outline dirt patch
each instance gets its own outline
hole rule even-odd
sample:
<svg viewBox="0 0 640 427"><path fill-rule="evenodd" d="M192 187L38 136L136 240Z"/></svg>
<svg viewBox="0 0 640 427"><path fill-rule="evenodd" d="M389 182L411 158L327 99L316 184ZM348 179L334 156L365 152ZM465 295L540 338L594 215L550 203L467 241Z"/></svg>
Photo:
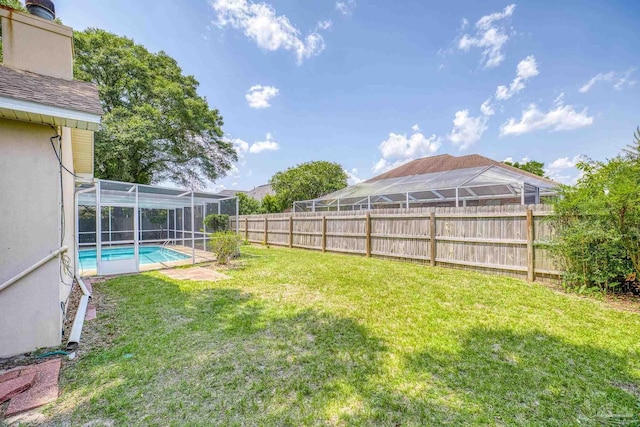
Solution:
<svg viewBox="0 0 640 427"><path fill-rule="evenodd" d="M93 288L92 296L90 300L91 304L95 305L98 314L98 318L89 322L85 321L83 327L80 343L74 359L67 362L73 364L85 354L92 350L99 348L108 348L114 339L118 335L119 331L112 328L105 328L105 323L108 323L115 314L115 301L108 296L101 292L99 288L101 283L105 282L104 278L91 281Z"/></svg>
<svg viewBox="0 0 640 427"><path fill-rule="evenodd" d="M598 294L584 295L576 293L566 289L561 284L545 283L535 282L555 291L566 295L570 295L589 300L593 300L595 299L600 300L612 308L623 311L628 311L638 313L640 313L640 296L635 295L632 293L621 293L615 294L611 293L607 294Z"/></svg>

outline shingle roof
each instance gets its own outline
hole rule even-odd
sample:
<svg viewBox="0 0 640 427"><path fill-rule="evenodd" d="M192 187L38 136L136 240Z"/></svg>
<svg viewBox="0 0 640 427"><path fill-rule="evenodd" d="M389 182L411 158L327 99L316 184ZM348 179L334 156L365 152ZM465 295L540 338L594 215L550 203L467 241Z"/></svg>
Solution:
<svg viewBox="0 0 640 427"><path fill-rule="evenodd" d="M15 69L0 65L0 96L50 106L99 115L103 113L96 84L72 80L67 80Z"/></svg>
<svg viewBox="0 0 640 427"><path fill-rule="evenodd" d="M217 194L227 197L234 197L239 193L247 193L247 191L241 190L235 190L225 189L221 191Z"/></svg>
<svg viewBox="0 0 640 427"><path fill-rule="evenodd" d="M272 188L270 184L265 184L248 191L247 194L248 196L253 198L256 200L261 201L267 195L275 195L275 191Z"/></svg>
<svg viewBox="0 0 640 427"><path fill-rule="evenodd" d="M373 182L385 179L403 177L463 169L479 167L498 166L531 177L544 180L556 185L557 183L553 181L505 164L489 158L476 154L456 157L448 154L441 155L417 159L370 179L365 182Z"/></svg>

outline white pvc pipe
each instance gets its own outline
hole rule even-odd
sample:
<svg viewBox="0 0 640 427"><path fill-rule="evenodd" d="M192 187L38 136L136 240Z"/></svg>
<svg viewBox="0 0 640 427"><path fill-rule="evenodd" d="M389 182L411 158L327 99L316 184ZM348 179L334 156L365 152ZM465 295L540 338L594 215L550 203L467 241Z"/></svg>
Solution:
<svg viewBox="0 0 640 427"><path fill-rule="evenodd" d="M83 325L86 314L88 304L90 296L85 294L81 297L74 321L72 326L71 331L67 345L67 351L72 351L76 350L79 344Z"/></svg>
<svg viewBox="0 0 640 427"><path fill-rule="evenodd" d="M84 321L85 318L89 300L91 298L91 294L79 274L76 274L75 277L81 289L83 294L79 302L79 304L70 333L68 342L66 347L68 351L75 351L79 344Z"/></svg>
<svg viewBox="0 0 640 427"><path fill-rule="evenodd" d="M86 286L86 285L82 279L78 274L75 275L76 279L84 295L87 295L91 297L91 294Z"/></svg>
<svg viewBox="0 0 640 427"><path fill-rule="evenodd" d="M51 260L57 257L68 250L68 246L62 246L62 247L54 251L41 260L24 270L1 285L0 286L0 292L17 282Z"/></svg>

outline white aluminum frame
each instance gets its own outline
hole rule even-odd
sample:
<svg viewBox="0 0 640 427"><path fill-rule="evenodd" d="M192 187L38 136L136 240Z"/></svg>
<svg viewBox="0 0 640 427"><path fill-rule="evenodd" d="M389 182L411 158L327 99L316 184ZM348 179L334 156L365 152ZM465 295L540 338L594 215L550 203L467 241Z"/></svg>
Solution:
<svg viewBox="0 0 640 427"><path fill-rule="evenodd" d="M104 180L93 180L93 187L80 189L76 193L75 201L76 221L76 241L80 242L79 235L95 233L96 259L96 269L98 275L136 273L140 271L140 264L139 247L141 243L159 243L170 239L173 231L173 241L177 241L178 232L181 232L181 239L183 247L187 240L191 240L191 256L192 264L196 263L196 242L201 240L205 250L209 239L204 222L208 209L206 204L214 202L217 206L216 210L220 215L222 202L235 200L236 234L239 230L239 199L235 197L224 197L218 194L189 190L177 195L173 194L166 194L167 200L171 200L167 207L149 207L141 206L141 196L140 187L153 188L163 188L141 184L135 184ZM114 242L111 238L107 241L103 241L102 216L102 208L120 207L133 208L134 229L127 232L133 232L133 241L129 240ZM167 211L167 239L156 239L144 240L143 232L159 230L142 230L142 209L155 209ZM93 203L82 202L78 199L81 194L95 191L96 231L82 232L80 228L79 206L84 204L93 205ZM132 259L113 261L102 261L102 248L108 244L120 244L127 245L134 244L134 255ZM126 193L134 193L134 202L117 200L119 195L108 201L103 196L104 188L104 183L125 184L132 186ZM185 207L191 208L191 222L190 239L185 236L186 229ZM202 207L202 226L196 232L195 213L196 208ZM176 204L174 197L190 196L188 203ZM182 209L180 231L177 223L179 209ZM174 226L172 231L170 225L170 216L173 209ZM111 216L109 214L109 230L110 236L112 231ZM154 198L150 199L153 206L157 203L158 199ZM82 244L78 243L77 247L92 245L93 243ZM161 193L145 192L146 195L152 194L157 195ZM79 258L75 268L80 269ZM87 181L78 181L87 185ZM166 189L175 192L177 189ZM200 200L206 200L201 205ZM198 203L195 202L198 194Z"/></svg>

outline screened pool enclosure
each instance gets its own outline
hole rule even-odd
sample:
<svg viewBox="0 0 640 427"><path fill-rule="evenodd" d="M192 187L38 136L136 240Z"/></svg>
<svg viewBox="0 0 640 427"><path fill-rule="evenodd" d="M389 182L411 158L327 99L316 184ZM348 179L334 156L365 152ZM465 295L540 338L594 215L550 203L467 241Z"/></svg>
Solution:
<svg viewBox="0 0 640 427"><path fill-rule="evenodd" d="M102 180L90 182L77 182L76 187L76 206L78 254L78 267L83 274L96 274L100 275L130 273L161 266L170 266L209 260L213 258L207 250L210 232L203 221L208 214L227 214L230 222L238 221L238 198L205 192Z"/></svg>
<svg viewBox="0 0 640 427"><path fill-rule="evenodd" d="M474 167L392 178L366 181L318 198L314 200L294 202L293 212L364 210L382 208L437 207L463 207L514 204L538 204L546 198L556 196L558 184L550 180L520 173L495 165L490 166Z"/></svg>

